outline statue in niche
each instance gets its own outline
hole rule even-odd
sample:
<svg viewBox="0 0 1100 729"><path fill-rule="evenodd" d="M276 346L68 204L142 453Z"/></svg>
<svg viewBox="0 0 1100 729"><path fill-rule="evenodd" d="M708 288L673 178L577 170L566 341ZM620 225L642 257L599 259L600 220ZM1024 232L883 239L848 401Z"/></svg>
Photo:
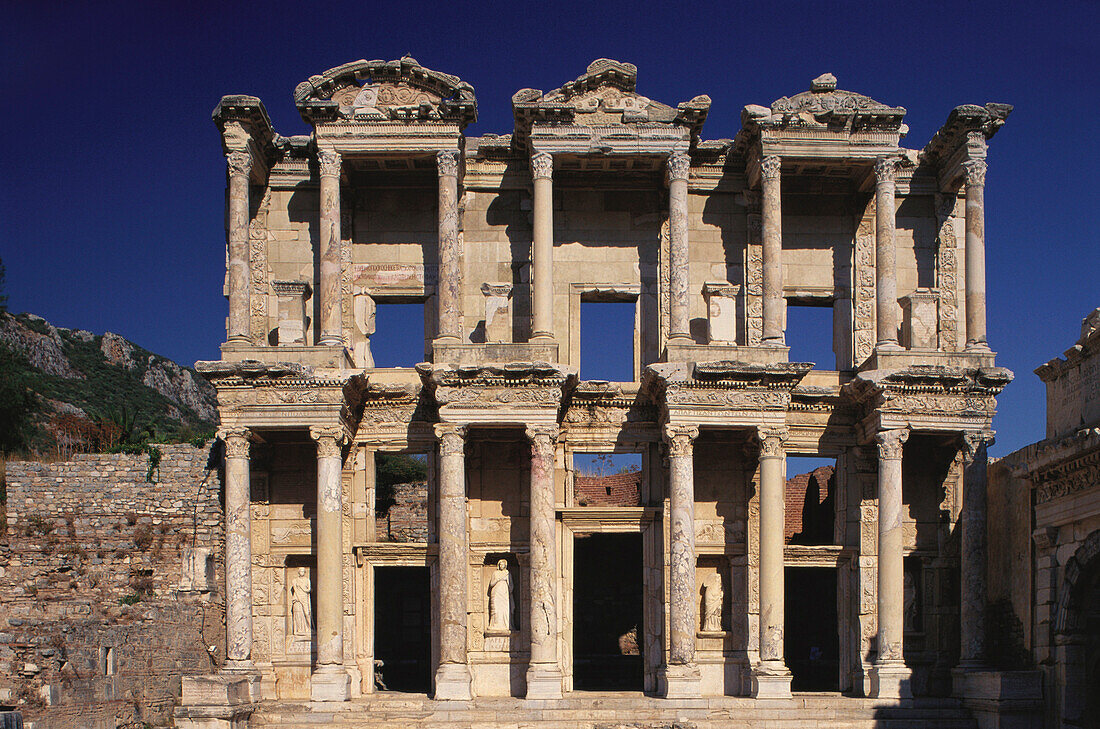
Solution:
<svg viewBox="0 0 1100 729"><path fill-rule="evenodd" d="M916 580L912 571L904 571L903 602L904 630L909 631L915 631L919 630L918 621Z"/></svg>
<svg viewBox="0 0 1100 729"><path fill-rule="evenodd" d="M507 560L501 558L497 563L497 568L489 582L489 619L488 630L493 631L509 631L514 630L512 618L512 604L513 584Z"/></svg>
<svg viewBox="0 0 1100 729"><path fill-rule="evenodd" d="M292 634L295 636L308 638L312 635L313 623L311 600L311 585L307 568L299 566L296 577L292 581L290 585L292 626Z"/></svg>
<svg viewBox="0 0 1100 729"><path fill-rule="evenodd" d="M707 632L722 632L722 616L723 594L722 581L719 573L715 572L707 576L703 583L703 608L702 631Z"/></svg>

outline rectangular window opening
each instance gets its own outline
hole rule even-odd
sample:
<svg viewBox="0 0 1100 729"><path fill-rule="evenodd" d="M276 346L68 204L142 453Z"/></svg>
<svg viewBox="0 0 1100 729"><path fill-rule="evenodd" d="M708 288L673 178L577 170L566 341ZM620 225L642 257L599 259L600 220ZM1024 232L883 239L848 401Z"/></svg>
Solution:
<svg viewBox="0 0 1100 729"><path fill-rule="evenodd" d="M584 380L605 380L615 382L633 382L635 378L636 301L591 301L582 299L581 306L580 339L580 377Z"/></svg>
<svg viewBox="0 0 1100 729"><path fill-rule="evenodd" d="M816 302L812 304L787 300L785 342L790 349L789 358L791 362L813 362L816 369L833 370L837 368L837 358L834 348L834 308L831 301Z"/></svg>
<svg viewBox="0 0 1100 729"><path fill-rule="evenodd" d="M641 453L617 453L604 452L600 453L573 453L574 483L574 499L578 506L607 506L630 507L641 505L643 469Z"/></svg>
<svg viewBox="0 0 1100 729"><path fill-rule="evenodd" d="M409 302L405 301L393 302L379 301L376 305L374 334L370 335L370 350L376 367L412 367L419 363L426 361L425 302Z"/></svg>
<svg viewBox="0 0 1100 729"><path fill-rule="evenodd" d="M375 502L376 540L380 542L415 543L426 543L428 537L429 501L429 473L428 456L424 453L397 453L375 452Z"/></svg>
<svg viewBox="0 0 1100 729"><path fill-rule="evenodd" d="M785 511L785 544L811 546L832 545L836 543L836 533L835 522L837 490L836 461L832 458L822 457L788 456L786 460Z"/></svg>

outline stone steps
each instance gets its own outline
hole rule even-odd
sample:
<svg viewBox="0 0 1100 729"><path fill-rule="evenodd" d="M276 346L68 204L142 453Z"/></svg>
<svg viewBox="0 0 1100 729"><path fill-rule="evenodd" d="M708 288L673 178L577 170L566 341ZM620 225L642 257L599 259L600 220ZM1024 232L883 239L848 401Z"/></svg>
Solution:
<svg viewBox="0 0 1100 729"><path fill-rule="evenodd" d="M736 697L723 697L689 700L667 700L635 694L573 694L560 701L528 701L511 698L484 698L469 702L437 702L423 696L381 693L343 704L265 702L251 718L250 727L279 727L283 729L315 729L332 726L341 729L400 729L404 727L443 727L447 729L698 729L793 729L811 726L815 729L976 729L976 722L953 699L920 699L902 704L834 695L797 695L792 699L764 700Z"/></svg>

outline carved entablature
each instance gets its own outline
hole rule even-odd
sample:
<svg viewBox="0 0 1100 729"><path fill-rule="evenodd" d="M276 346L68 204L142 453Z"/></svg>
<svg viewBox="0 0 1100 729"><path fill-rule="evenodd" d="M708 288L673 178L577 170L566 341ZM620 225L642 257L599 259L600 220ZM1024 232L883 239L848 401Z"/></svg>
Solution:
<svg viewBox="0 0 1100 729"><path fill-rule="evenodd" d="M812 367L811 363L781 363L762 365L737 362L701 362L697 363L662 363L647 367L642 380L643 389L659 406L664 416L670 421L682 418L698 420L701 424L729 426L754 426L777 419L782 420L791 401L791 392Z"/></svg>
<svg viewBox="0 0 1100 729"><path fill-rule="evenodd" d="M421 364L416 367L426 389L434 399L441 419L468 422L508 424L530 424L532 420L557 422L561 405L577 382L575 373L553 364L544 363L517 362L497 365L493 364L464 366Z"/></svg>
<svg viewBox="0 0 1100 729"><path fill-rule="evenodd" d="M656 405L643 393L624 391L620 384L601 381L583 381L574 388L565 406L562 423L573 434L585 431L618 431L625 428L635 428L655 425L659 415Z"/></svg>
<svg viewBox="0 0 1100 729"><path fill-rule="evenodd" d="M667 137L667 141L674 145L677 139L692 143L696 142L712 102L708 96L701 95L680 104L675 108L640 95L636 92L637 69L633 64L607 59L598 59L589 65L585 74L559 88L545 93L535 89L522 89L513 95L512 102L515 124L513 143L519 150L527 150L530 145L533 126L540 123L552 125L557 128L583 128L591 130L631 127L644 136ZM669 137L669 130L678 130ZM595 132L586 132L590 137Z"/></svg>
<svg viewBox="0 0 1100 729"><path fill-rule="evenodd" d="M1013 109L1012 105L1000 103L988 103L983 106L971 104L958 106L950 113L947 120L921 152L921 162L936 166L939 172L941 184L946 191L962 183L965 173L963 165L967 160L984 159L986 154L986 144L1004 124L1007 117Z"/></svg>
<svg viewBox="0 0 1100 729"><path fill-rule="evenodd" d="M438 419L433 399L424 392L421 384L406 384L368 385L363 396L363 408L357 439L362 441L389 440L397 436L411 437L419 433L429 433L430 425Z"/></svg>
<svg viewBox="0 0 1100 729"><path fill-rule="evenodd" d="M294 93L295 102L304 120L312 124L337 121L374 122L451 122L463 128L477 119L477 105L473 87L454 76L425 68L414 59L407 56L395 61L360 60L333 68L298 85Z"/></svg>
<svg viewBox="0 0 1100 729"><path fill-rule="evenodd" d="M1015 477L1027 479L1036 493L1037 503L1044 503L1090 490L1100 489L1100 426L1082 427L1067 435L1034 443L1002 459L1002 463L1009 468Z"/></svg>
<svg viewBox="0 0 1100 729"><path fill-rule="evenodd" d="M280 147L283 140L273 129L266 109L259 98L246 95L228 95L221 98L211 115L222 136L223 150L227 155L245 153L249 155L250 170L257 175L277 162L283 156Z"/></svg>
<svg viewBox="0 0 1100 729"><path fill-rule="evenodd" d="M942 431L988 431L996 408L995 398L1013 378L1012 372L1004 368L963 369L930 365L916 365L904 370L873 370L861 372L842 388L842 393L862 409L864 434L882 430L909 426L915 429Z"/></svg>

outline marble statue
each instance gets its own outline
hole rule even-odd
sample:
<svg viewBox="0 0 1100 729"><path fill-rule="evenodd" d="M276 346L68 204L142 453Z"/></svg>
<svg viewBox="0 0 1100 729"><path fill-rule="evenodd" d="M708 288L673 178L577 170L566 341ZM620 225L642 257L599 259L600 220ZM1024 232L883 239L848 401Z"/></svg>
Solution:
<svg viewBox="0 0 1100 729"><path fill-rule="evenodd" d="M311 585L307 568L299 567L297 571L297 575L291 583L290 587L291 601L292 631L293 635L307 637L311 636L313 625L313 620L311 602Z"/></svg>
<svg viewBox="0 0 1100 729"><path fill-rule="evenodd" d="M702 629L706 632L718 632L722 631L721 619L722 615L723 593L721 577L718 573L712 573L703 581L703 610Z"/></svg>
<svg viewBox="0 0 1100 729"><path fill-rule="evenodd" d="M489 620L488 629L492 631L510 631L514 629L512 621L512 603L513 583L506 559L502 559L497 562L497 568L489 581Z"/></svg>

